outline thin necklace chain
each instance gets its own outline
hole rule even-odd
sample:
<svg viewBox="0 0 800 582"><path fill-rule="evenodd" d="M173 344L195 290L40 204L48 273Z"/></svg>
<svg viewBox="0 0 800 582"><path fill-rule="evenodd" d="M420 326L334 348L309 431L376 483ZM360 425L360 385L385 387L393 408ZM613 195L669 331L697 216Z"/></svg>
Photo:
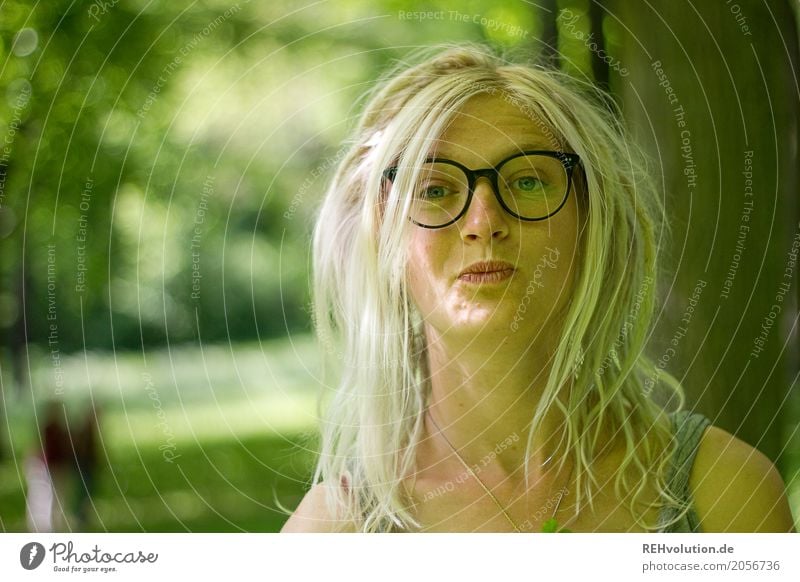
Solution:
<svg viewBox="0 0 800 582"><path fill-rule="evenodd" d="M513 527L516 533L522 533L522 531L515 521L510 516L503 506L469 466L446 436L433 417L429 409L426 409L432 422L445 441L462 464L471 475L480 485ZM551 519L555 517L565 493L564 487L559 494ZM570 473L567 479L567 485L571 477L574 464L571 464ZM551 460L553 455L551 455L542 465L546 464Z"/></svg>

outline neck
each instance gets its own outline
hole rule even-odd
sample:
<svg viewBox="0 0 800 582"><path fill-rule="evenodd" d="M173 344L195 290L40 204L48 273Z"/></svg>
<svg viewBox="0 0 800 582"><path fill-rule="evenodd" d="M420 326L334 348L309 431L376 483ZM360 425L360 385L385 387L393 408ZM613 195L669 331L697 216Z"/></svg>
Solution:
<svg viewBox="0 0 800 582"><path fill-rule="evenodd" d="M428 416L432 416L443 434L426 418L426 437L435 457L444 458L452 453L451 445L470 466L478 465L506 475L513 475L515 479L523 477L528 431L548 378L552 349L544 337L518 337L504 333L502 337L488 338L483 335L459 341L441 336L430 327L427 331L428 345L428 368L430 375L431 391L428 403ZM555 465L548 462L565 453L563 416L556 407L551 407L533 436L529 466L532 476Z"/></svg>

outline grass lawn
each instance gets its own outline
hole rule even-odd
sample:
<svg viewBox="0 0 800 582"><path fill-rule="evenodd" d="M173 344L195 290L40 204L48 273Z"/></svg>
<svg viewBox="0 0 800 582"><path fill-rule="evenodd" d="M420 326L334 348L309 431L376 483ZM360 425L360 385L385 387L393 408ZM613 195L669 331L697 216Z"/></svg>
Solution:
<svg viewBox="0 0 800 582"><path fill-rule="evenodd" d="M157 448L110 452L108 465L99 477L91 519L84 531L137 532L277 532L288 517L278 510L277 502L293 510L302 498L314 456L306 450L307 437L301 434L290 437L275 436L211 442L192 447L182 446L178 457L171 463L166 462ZM6 485L0 494L2 513L2 531L12 532L26 531L24 497L17 472L12 464L4 464L0 473L0 480Z"/></svg>
<svg viewBox="0 0 800 582"><path fill-rule="evenodd" d="M101 404L101 458L90 521L83 531L146 532L277 532L288 517L279 510L279 504L294 510L306 490L315 458L319 382L316 345L307 336L257 345L219 346L165 350L146 354L82 354L63 358L63 372L68 388L62 398L68 417L78 417L91 399ZM23 458L39 445L34 414L53 391L51 370L45 357L44 363L33 371L35 403L21 398L7 406L15 458L0 462L0 532L26 532Z"/></svg>

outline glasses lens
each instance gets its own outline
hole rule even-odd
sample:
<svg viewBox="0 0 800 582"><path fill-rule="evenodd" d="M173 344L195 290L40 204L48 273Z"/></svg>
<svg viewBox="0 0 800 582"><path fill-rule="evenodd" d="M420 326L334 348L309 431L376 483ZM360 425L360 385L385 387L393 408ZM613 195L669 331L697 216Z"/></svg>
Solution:
<svg viewBox="0 0 800 582"><path fill-rule="evenodd" d="M468 181L466 176L458 167L445 163L426 163L420 170L419 176L414 187L411 211L411 218L417 223L431 227L436 227L444 225L455 219L464 208L468 195Z"/></svg>
<svg viewBox="0 0 800 582"><path fill-rule="evenodd" d="M528 155L514 158L502 166L499 175L500 194L504 202L515 214L527 219L536 219L548 217L560 207L567 195L568 183L567 173L561 161L554 157L538 155Z"/></svg>

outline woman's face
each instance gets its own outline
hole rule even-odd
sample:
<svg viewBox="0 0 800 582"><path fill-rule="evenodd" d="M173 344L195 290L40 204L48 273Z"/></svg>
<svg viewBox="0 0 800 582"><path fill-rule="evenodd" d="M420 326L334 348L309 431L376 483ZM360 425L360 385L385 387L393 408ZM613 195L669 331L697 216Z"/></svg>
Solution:
<svg viewBox="0 0 800 582"><path fill-rule="evenodd" d="M441 229L427 229L412 225L407 272L410 294L426 325L435 328L440 334L473 337L479 333L499 338L517 332L534 338L548 321L556 321L556 314L566 309L571 293L578 240L578 207L573 186L566 203L556 214L543 221L528 222L519 220L506 212L499 203L487 178L478 178L468 211L455 223ZM431 155L452 160L472 169L493 167L508 157L525 150L558 150L560 145L547 138L538 125L515 106L499 96L481 94L469 100L434 146ZM514 270L492 275L463 275L464 270L480 261L502 261L510 264Z"/></svg>

